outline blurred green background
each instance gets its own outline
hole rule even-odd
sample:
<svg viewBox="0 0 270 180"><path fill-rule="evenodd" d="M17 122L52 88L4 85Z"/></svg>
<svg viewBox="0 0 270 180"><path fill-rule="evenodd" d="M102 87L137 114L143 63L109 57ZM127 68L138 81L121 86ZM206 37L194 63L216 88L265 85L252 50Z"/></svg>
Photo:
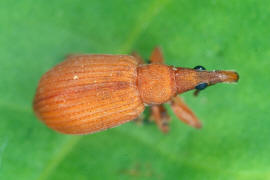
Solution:
<svg viewBox="0 0 270 180"><path fill-rule="evenodd" d="M197 179L223 180L241 179L245 180L270 179L270 113L269 108L270 22L270 1L244 0L189 0L149 0L145 1L129 0L64 0L60 1L50 0L1 0L0 7L0 179L6 180L21 179L29 180L36 179L155 179ZM40 76L57 63L61 62L66 55L72 53L94 53L127 54L134 50L147 59L155 45L160 45L163 49L167 64L184 67L205 66L208 70L216 69L237 70L240 75L240 83L231 85L219 84L204 91L195 99L190 91L182 96L203 122L204 126L201 130L195 130L178 121L169 106L167 106L172 117L170 134L164 136L154 124L149 123L139 126L131 122L116 128L90 135L80 136L61 135L47 128L33 115L31 104Z"/></svg>

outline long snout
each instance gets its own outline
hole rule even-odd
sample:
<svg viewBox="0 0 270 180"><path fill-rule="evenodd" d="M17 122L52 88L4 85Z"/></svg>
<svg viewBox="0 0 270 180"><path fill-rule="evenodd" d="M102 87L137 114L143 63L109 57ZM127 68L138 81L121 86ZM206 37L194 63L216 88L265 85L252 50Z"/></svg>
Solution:
<svg viewBox="0 0 270 180"><path fill-rule="evenodd" d="M202 78L208 80L209 84L212 85L218 83L224 83L222 82L228 83L237 82L239 80L239 76L237 72L231 71L225 71L221 70L223 71L211 71L207 73L208 78Z"/></svg>

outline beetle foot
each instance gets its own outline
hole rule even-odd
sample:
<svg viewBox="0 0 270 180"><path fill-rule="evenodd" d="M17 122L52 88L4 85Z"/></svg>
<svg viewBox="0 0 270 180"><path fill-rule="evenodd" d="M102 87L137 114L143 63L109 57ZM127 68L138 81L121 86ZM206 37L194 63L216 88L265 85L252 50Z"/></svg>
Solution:
<svg viewBox="0 0 270 180"><path fill-rule="evenodd" d="M169 130L169 122L170 118L164 106L162 105L155 105L151 106L151 115L150 119L154 120L155 121L159 128L163 133L167 133Z"/></svg>

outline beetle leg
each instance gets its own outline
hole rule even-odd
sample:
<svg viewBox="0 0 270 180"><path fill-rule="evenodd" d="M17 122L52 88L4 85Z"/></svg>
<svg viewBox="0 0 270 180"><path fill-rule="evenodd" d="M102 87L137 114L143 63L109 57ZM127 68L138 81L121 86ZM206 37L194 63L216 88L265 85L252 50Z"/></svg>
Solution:
<svg viewBox="0 0 270 180"><path fill-rule="evenodd" d="M186 104L183 101L180 97L177 96L172 99L171 106L174 112L179 119L185 123L196 128L200 128L201 127L201 123L199 120ZM153 51L150 58L152 64L153 63L164 63L163 53L159 47L156 47Z"/></svg>
<svg viewBox="0 0 270 180"><path fill-rule="evenodd" d="M132 51L131 56L135 57L139 64L145 64L144 60L143 59L138 53L134 52L133 53Z"/></svg>
<svg viewBox="0 0 270 180"><path fill-rule="evenodd" d="M169 131L169 119L170 119L168 114L164 106L162 105L155 105L151 107L151 111L152 115L151 114L152 119L154 119L156 123L163 133L165 133ZM150 58L150 62L152 63L156 63L163 64L164 62L163 54L160 47L155 47L151 54Z"/></svg>
<svg viewBox="0 0 270 180"><path fill-rule="evenodd" d="M151 115L150 119L154 120L160 129L163 133L167 133L169 130L169 116L164 106L162 105L155 105L151 106ZM159 63L163 64L164 63L163 56L161 49L159 47L155 47L151 54L150 58L150 62L153 63ZM131 55L135 57L138 60L139 64L144 64L144 60L135 52L134 51Z"/></svg>
<svg viewBox="0 0 270 180"><path fill-rule="evenodd" d="M176 116L183 122L195 128L200 128L201 126L201 122L199 120L191 110L184 102L179 96L177 96L173 98L171 102L171 106Z"/></svg>
<svg viewBox="0 0 270 180"><path fill-rule="evenodd" d="M162 105L155 105L151 106L151 116L150 118L154 120L160 129L163 133L167 133L169 130L169 119L170 119L168 114L164 106Z"/></svg>
<svg viewBox="0 0 270 180"><path fill-rule="evenodd" d="M163 54L160 47L155 47L151 54L150 59L151 63L158 63L163 64L164 62Z"/></svg>

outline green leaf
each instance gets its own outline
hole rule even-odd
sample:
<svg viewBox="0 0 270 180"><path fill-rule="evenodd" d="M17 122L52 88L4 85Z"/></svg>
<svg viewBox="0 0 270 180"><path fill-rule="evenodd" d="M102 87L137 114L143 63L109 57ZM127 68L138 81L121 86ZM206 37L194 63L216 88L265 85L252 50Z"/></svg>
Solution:
<svg viewBox="0 0 270 180"><path fill-rule="evenodd" d="M145 1L129 0L96 0L58 1L26 0L22 1L12 0L1 0L0 5L0 151L0 179L10 180L17 179L137 179L229 179L264 179L270 179L270 145L269 94L270 36L270 2L265 0L260 1L252 0L206 0L202 1L154 0ZM168 110L172 117L170 134L164 136L154 124L149 123L139 126L132 122L106 131L84 136L70 136L59 134L49 129L36 118L32 111L32 101L39 79L43 73L62 60L67 54L78 53L108 53L112 54L123 53L127 54L134 50L147 59L152 49L157 45L162 46L167 64L183 67L192 67L203 64L208 69L236 69L240 75L240 82L235 85L224 84L209 88L195 98L189 93L182 95L203 122L204 126L201 130L195 130L178 121L168 105Z"/></svg>

